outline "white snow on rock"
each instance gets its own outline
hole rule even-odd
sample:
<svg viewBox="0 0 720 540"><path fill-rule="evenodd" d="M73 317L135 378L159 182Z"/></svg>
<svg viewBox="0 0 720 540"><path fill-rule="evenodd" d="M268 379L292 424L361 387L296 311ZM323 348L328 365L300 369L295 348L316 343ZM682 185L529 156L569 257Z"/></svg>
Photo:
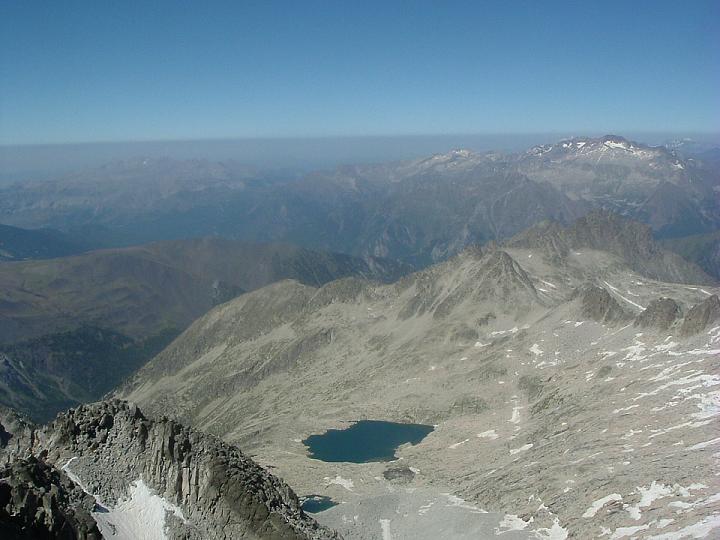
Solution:
<svg viewBox="0 0 720 540"><path fill-rule="evenodd" d="M490 333L491 336L502 335L510 333L510 334L514 334L518 332L519 332L519 328L516 326L512 328L507 330L502 330L494 331Z"/></svg>
<svg viewBox="0 0 720 540"><path fill-rule="evenodd" d="M465 440L452 444L447 448L452 449L453 449L457 448L462 445L468 442L471 439L465 439Z"/></svg>
<svg viewBox="0 0 720 540"><path fill-rule="evenodd" d="M514 455L518 453L523 452L528 450L534 446L533 443L528 443L518 448L512 449L509 451L511 455Z"/></svg>
<svg viewBox="0 0 720 540"><path fill-rule="evenodd" d="M382 540L393 540L393 537L391 533L390 525L391 521L388 519L380 519L379 522L381 527L382 535Z"/></svg>
<svg viewBox="0 0 720 540"><path fill-rule="evenodd" d="M653 481L649 487L638 487L637 489L641 496L640 501L636 504L628 507L627 510L633 519L638 520L641 518L641 508L649 507L655 500L671 495L674 491L672 487Z"/></svg>
<svg viewBox="0 0 720 540"><path fill-rule="evenodd" d="M511 417L509 421L512 423L518 424L520 421L520 412L523 408L523 407L516 404L513 408Z"/></svg>
<svg viewBox="0 0 720 540"><path fill-rule="evenodd" d="M720 528L720 514L716 514L706 517L701 521L678 530L648 537L648 540L674 540L682 538L709 538L710 533L715 530Z"/></svg>
<svg viewBox="0 0 720 540"><path fill-rule="evenodd" d="M645 307L627 298L620 293L617 288L611 285L606 281L603 282L619 297L626 302L642 310L643 310L647 309Z"/></svg>
<svg viewBox="0 0 720 540"><path fill-rule="evenodd" d="M583 518L591 518L595 516L599 510L603 507L608 503L618 501L622 501L622 495L615 493L613 493L595 501L591 505L582 515Z"/></svg>
<svg viewBox="0 0 720 540"><path fill-rule="evenodd" d="M88 491L78 476L70 470L69 466L77 458L73 456L62 468L70 478L86 492L94 496L101 511L92 513L104 538L119 540L164 540L168 538L166 531L166 514L170 512L185 522L181 509L153 492L140 478L130 485L128 496L119 499L115 506L106 505L96 496Z"/></svg>
<svg viewBox="0 0 720 540"><path fill-rule="evenodd" d="M325 477L324 479L327 483L327 485L338 485L343 487L349 491L353 491L354 486L354 482L350 479L345 479L338 474L333 480L329 477Z"/></svg>
<svg viewBox="0 0 720 540"><path fill-rule="evenodd" d="M529 521L525 521L516 515L509 514L505 515L498 525L495 530L495 534L500 535L505 532L512 531L525 530L531 522L533 518Z"/></svg>
<svg viewBox="0 0 720 540"><path fill-rule="evenodd" d="M720 391L715 391L705 394L696 394L689 397L688 399L693 398L699 399L700 403L697 405L701 412L691 414L692 418L701 419L711 418L720 415Z"/></svg>
<svg viewBox="0 0 720 540"><path fill-rule="evenodd" d="M558 518L555 518L553 525L549 528L545 528L537 529L534 533L537 538L543 540L566 540L568 537L568 531L559 524Z"/></svg>
<svg viewBox="0 0 720 540"><path fill-rule="evenodd" d="M472 513L481 514L486 514L486 511L466 501L460 497L447 493L443 493L447 500L445 507L454 507L463 509L468 510Z"/></svg>
<svg viewBox="0 0 720 540"><path fill-rule="evenodd" d="M649 529L650 525L646 523L645 525L625 527L620 527L616 529L610 537L610 540L618 540L622 538L631 537L637 533L641 531Z"/></svg>
<svg viewBox="0 0 720 540"><path fill-rule="evenodd" d="M696 444L688 448L688 450L698 450L706 448L706 447L720 443L720 437L714 439Z"/></svg>
<svg viewBox="0 0 720 540"><path fill-rule="evenodd" d="M613 149L619 149L628 150L629 148L627 143L623 142L609 140L604 142L605 146L606 146Z"/></svg>
<svg viewBox="0 0 720 540"><path fill-rule="evenodd" d="M163 540L167 538L165 522L166 513L170 512L184 520L181 509L151 491L141 478L130 486L129 498L119 500L116 506L108 509L107 513L97 513L93 514L105 539L130 540Z"/></svg>

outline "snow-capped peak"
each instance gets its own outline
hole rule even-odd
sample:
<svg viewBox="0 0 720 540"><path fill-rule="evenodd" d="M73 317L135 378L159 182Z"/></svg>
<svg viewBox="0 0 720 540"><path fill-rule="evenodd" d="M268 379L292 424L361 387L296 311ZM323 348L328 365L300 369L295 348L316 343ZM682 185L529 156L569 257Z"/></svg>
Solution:
<svg viewBox="0 0 720 540"><path fill-rule="evenodd" d="M554 144L537 145L529 149L525 154L531 156L542 156L557 160L562 160L585 156L614 155L618 157L633 157L646 160L655 160L667 152L664 148L652 147L636 143L617 135L606 135L598 138L582 137L575 137L562 140Z"/></svg>
<svg viewBox="0 0 720 540"><path fill-rule="evenodd" d="M454 149L444 154L436 154L431 158L438 161L443 160L447 160L457 158L469 158L475 155L474 151L467 149Z"/></svg>

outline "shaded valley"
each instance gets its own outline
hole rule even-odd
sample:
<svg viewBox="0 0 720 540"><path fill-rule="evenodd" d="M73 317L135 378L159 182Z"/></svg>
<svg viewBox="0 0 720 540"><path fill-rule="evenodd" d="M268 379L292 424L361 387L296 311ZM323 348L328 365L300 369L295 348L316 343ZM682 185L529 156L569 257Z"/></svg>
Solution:
<svg viewBox="0 0 720 540"><path fill-rule="evenodd" d="M393 280L409 270L403 265L392 261L373 258L362 260L345 255L320 253L287 245L259 245L209 238L174 241L121 249L98 251L71 257L44 260L0 263L0 403L17 408L39 420L44 420L70 405L98 399L160 350L196 318L215 306L244 292L284 279L294 279L316 286L344 276L360 276L379 281Z"/></svg>

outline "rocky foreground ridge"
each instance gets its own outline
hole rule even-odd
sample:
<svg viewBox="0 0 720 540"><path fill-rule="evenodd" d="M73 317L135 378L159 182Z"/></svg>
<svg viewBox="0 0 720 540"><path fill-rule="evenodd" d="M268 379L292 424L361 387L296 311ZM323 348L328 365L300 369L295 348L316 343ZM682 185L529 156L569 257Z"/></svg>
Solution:
<svg viewBox="0 0 720 540"><path fill-rule="evenodd" d="M160 501L165 511L160 513L164 522L140 524L164 532L160 537L195 539L214 538L322 539L338 538L337 534L320 526L302 511L297 496L287 485L251 460L235 447L166 418L151 419L144 416L136 406L127 402L115 400L80 406L61 414L52 422L42 427L23 427L16 435L4 428L6 414L0 415L0 433L4 433L0 449L0 458L7 464L0 472L0 526L10 531L13 526L27 532L34 526L43 532L26 538L100 538L97 525L105 538L124 538L131 531L123 521L136 506L148 507ZM147 486L152 494L141 500L139 494ZM94 496L90 501L75 484ZM12 417L8 423L19 425Z"/></svg>
<svg viewBox="0 0 720 540"><path fill-rule="evenodd" d="M0 469L0 535L4 538L49 539L53 538L91 540L103 538L91 513L95 506L95 502L92 496L86 493L78 486L62 471L34 457L26 459L18 459Z"/></svg>

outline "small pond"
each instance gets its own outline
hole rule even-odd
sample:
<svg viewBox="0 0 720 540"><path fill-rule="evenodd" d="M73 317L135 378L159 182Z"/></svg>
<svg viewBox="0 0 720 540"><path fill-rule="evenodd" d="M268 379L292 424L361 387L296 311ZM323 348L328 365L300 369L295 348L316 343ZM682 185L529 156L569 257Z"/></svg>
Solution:
<svg viewBox="0 0 720 540"><path fill-rule="evenodd" d="M342 430L332 429L321 435L313 435L302 441L308 447L311 458L327 462L347 462L360 463L384 461L391 461L397 459L395 452L398 447L407 443L415 445L424 439L434 428L430 425L399 423L374 420L362 420Z"/></svg>
<svg viewBox="0 0 720 540"><path fill-rule="evenodd" d="M330 497L319 495L311 495L302 500L301 506L304 511L310 513L318 513L337 505L338 503L333 501Z"/></svg>

